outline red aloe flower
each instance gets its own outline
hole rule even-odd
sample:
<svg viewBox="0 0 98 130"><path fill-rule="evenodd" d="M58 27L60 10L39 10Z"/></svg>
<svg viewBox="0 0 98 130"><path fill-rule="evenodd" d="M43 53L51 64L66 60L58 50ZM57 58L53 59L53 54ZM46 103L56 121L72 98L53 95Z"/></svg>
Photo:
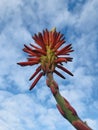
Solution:
<svg viewBox="0 0 98 130"><path fill-rule="evenodd" d="M74 75L68 70L61 65L63 65L62 62L63 62L67 63L68 61L71 62L72 60L72 58L67 56L69 55L69 53L73 51L72 48L71 44L68 45L62 48L61 47L65 42L65 40L64 35L59 32L56 31L56 29L49 31L47 29L42 31L44 32L42 33L38 33L38 35L35 34L32 38L33 38L36 44L37 45L30 44L30 47L26 45L24 45L24 47L23 51L27 53L28 53L29 59L28 57L26 62L22 62L16 63L22 66L31 66L36 64L40 64L39 65L35 72L30 78L31 81L36 75L37 77L32 84L30 88L30 90L32 89L43 75L47 75L49 73L53 73L53 72L60 76L60 77L65 79L65 78L61 73L56 70L56 67L62 70L72 76Z"/></svg>

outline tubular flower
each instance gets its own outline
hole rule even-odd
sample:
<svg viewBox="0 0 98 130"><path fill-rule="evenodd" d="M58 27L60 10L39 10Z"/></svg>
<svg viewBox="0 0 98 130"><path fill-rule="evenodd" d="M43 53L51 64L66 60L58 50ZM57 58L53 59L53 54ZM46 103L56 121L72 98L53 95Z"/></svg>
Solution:
<svg viewBox="0 0 98 130"><path fill-rule="evenodd" d="M38 68L36 70L32 76L30 78L31 81L35 76L37 76L33 83L32 84L30 88L30 90L32 89L43 75L47 75L49 73L55 73L62 78L66 79L65 78L61 73L56 70L56 68L58 68L72 76L74 75L70 72L70 71L65 68L64 68L62 63L65 62L65 63L73 61L71 57L68 57L69 53L73 51L72 48L71 44L64 46L66 47L61 48L61 47L65 42L65 40L64 35L59 32L56 31L56 29L49 31L47 29L42 31L44 32L42 33L39 32L37 36L36 34L32 37L36 44L35 45L31 43L30 46L24 45L24 47L23 51L27 53L29 57L28 57L26 62L21 62L17 63L18 65L25 66L31 66L37 64L39 64Z"/></svg>

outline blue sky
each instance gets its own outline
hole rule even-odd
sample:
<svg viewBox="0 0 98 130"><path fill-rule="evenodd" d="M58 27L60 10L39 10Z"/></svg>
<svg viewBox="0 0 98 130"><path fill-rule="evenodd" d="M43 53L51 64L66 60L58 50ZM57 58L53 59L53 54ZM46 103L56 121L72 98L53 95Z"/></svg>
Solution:
<svg viewBox="0 0 98 130"><path fill-rule="evenodd" d="M33 43L32 36L36 33L46 28L50 29L56 26L57 31L61 31L65 35L67 43L72 43L75 51L71 54L74 59L72 63L65 65L74 75L74 77L69 76L65 74L67 80L63 80L55 76L55 78L59 85L61 94L67 99L76 110L78 114L83 121L87 121L88 125L92 127L93 130L98 130L98 13L98 0L16 0L2 0L0 3L0 130L47 130L64 130L62 129L71 130L76 130L69 123L69 122L62 117L58 111L56 107L56 103L49 89L46 85L45 81L45 77L43 77L33 90L29 92L29 87L32 82L28 81L29 77L31 76L35 69L35 67L28 67L22 68L15 63L26 60L26 55L22 51L24 43L26 44Z"/></svg>

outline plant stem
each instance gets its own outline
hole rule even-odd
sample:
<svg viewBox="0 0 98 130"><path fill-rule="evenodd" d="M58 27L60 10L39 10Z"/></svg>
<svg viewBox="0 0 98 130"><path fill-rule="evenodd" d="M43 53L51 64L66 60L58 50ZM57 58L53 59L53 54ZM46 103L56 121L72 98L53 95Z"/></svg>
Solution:
<svg viewBox="0 0 98 130"><path fill-rule="evenodd" d="M53 78L53 73L47 73L47 80L46 82L52 93L57 103L57 107L60 112L64 118L65 118L78 130L92 130L88 125L79 118L77 112L75 110L65 98L61 96L61 95L59 91L58 85L57 84Z"/></svg>

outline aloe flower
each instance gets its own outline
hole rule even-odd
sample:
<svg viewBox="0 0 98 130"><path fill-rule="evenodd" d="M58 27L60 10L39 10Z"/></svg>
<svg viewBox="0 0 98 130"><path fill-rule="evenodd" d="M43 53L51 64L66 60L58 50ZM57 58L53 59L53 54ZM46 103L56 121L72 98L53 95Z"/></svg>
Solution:
<svg viewBox="0 0 98 130"><path fill-rule="evenodd" d="M35 34L32 38L33 38L36 44L37 45L31 44L29 45L31 46L24 45L24 47L23 51L27 53L29 57L28 57L26 62L19 62L18 64L22 66L31 66L36 64L40 64L39 65L36 70L34 74L30 77L30 81L31 80L36 76L37 76L33 83L32 84L30 88L30 90L32 89L43 75L47 75L50 72L55 73L62 78L65 79L65 77L57 70L55 69L58 68L62 70L68 74L72 76L74 75L70 72L70 71L65 68L64 68L62 63L65 62L65 63L73 61L72 60L72 58L68 56L70 52L72 52L73 51L71 45L72 44L67 45L62 48L61 47L65 42L65 40L64 35L59 32L56 32L56 29L51 30L53 31L48 31L47 29L42 32L44 33L38 33L38 35Z"/></svg>
<svg viewBox="0 0 98 130"><path fill-rule="evenodd" d="M47 80L46 81L47 86L49 87L57 103L57 107L62 116L68 120L77 130L91 130L91 128L84 122L79 118L77 113L75 110L67 100L60 94L58 85L54 79L53 77L53 73L57 74L59 76L64 79L65 79L65 76L61 74L58 70L59 69L60 69L70 75L73 76L73 74L67 69L63 66L63 63L71 62L73 58L69 57L70 52L73 52L71 44L64 46L65 40L64 35L59 32L56 31L56 29L49 31L46 29L47 30L43 30L43 33L39 33L34 35L32 38L34 39L35 43L36 44L30 44L30 46L24 45L24 47L23 51L27 53L28 55L27 61L25 62L21 62L17 63L18 65L25 66L32 66L38 64L38 66L36 69L36 70L30 78L29 80L35 79L34 80L30 87L30 90L35 87L35 86L40 79L41 77L46 75Z"/></svg>

